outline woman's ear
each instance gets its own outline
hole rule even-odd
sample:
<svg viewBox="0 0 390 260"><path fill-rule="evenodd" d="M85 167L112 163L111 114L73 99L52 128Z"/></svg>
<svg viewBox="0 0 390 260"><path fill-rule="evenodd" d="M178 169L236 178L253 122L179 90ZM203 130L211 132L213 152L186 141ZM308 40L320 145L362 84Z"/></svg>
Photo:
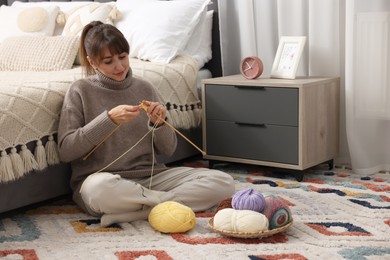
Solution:
<svg viewBox="0 0 390 260"><path fill-rule="evenodd" d="M95 69L96 69L96 65L95 67L93 60L88 56L87 55L87 59L90 65Z"/></svg>

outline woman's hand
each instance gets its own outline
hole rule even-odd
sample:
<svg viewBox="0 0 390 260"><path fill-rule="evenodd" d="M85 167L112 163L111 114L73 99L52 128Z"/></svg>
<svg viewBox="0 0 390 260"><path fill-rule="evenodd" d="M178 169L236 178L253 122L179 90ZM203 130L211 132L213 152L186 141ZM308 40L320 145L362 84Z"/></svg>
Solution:
<svg viewBox="0 0 390 260"><path fill-rule="evenodd" d="M165 107L159 103L158 102L142 101L142 103L146 105L148 107L147 114L149 118L151 123L154 124L159 120L158 126L162 125L164 123L163 120L160 119L160 117L165 120L166 119L167 111Z"/></svg>
<svg viewBox="0 0 390 260"><path fill-rule="evenodd" d="M120 105L116 107L115 107L108 112L108 115L112 121L118 125L128 122L132 120L138 116L140 112L140 109L138 105L134 106L130 105Z"/></svg>

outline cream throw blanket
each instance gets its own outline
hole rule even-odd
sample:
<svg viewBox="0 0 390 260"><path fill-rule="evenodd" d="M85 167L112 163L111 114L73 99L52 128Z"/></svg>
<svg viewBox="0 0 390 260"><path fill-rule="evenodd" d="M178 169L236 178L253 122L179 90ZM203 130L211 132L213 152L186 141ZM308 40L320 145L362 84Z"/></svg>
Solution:
<svg viewBox="0 0 390 260"><path fill-rule="evenodd" d="M43 72L25 72L0 71L0 183L14 180L33 170L41 170L50 165L59 163L57 147L52 135L57 133L59 115L65 94L72 82L82 77L82 72L80 68L75 68L70 70ZM190 56L179 56L169 64L159 64L133 59L130 62L134 75L149 80L157 90L161 102L167 106L169 115L172 121L172 125L177 128L186 129L199 126L201 111L197 88L197 75L198 69L196 61ZM26 144L35 141L36 143L34 152L27 149ZM48 141L43 145L42 140L48 136Z"/></svg>

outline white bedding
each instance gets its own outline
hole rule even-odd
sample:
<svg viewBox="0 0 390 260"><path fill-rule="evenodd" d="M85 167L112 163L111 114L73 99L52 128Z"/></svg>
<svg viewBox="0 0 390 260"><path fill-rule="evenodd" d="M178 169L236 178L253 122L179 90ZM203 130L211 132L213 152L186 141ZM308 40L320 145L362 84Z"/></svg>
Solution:
<svg viewBox="0 0 390 260"><path fill-rule="evenodd" d="M65 94L72 82L82 77L81 67L68 70L45 72L30 72L0 71L0 151L7 151L8 154L3 152L0 158L0 182L13 180L22 174L15 174L10 161L7 156L11 155L12 148L16 148L19 152L27 143L36 141L41 151L41 155L35 153L35 157L21 158L25 160L36 160L25 164L23 174L33 169L44 169L47 165L47 160L41 156L43 147L39 142L45 137L49 137L57 132L59 114ZM196 61L191 56L178 56L170 64L162 64L152 63L131 58L130 64L134 75L149 80L156 89L160 98L160 102L166 105L173 125L177 128L188 129L200 126L201 111L197 85L198 68ZM48 163L59 162L52 159Z"/></svg>
<svg viewBox="0 0 390 260"><path fill-rule="evenodd" d="M201 94L202 88L202 80L205 79L212 78L212 73L207 69L202 69L198 71L197 84L197 88L199 99L203 96Z"/></svg>

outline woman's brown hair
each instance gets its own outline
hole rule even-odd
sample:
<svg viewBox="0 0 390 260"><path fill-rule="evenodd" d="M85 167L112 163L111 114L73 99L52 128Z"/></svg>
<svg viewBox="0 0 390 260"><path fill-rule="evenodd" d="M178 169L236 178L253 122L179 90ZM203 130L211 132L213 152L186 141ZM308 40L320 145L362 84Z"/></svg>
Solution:
<svg viewBox="0 0 390 260"><path fill-rule="evenodd" d="M114 26L109 24L105 24L99 21L93 21L88 24L84 27L81 35L80 46L79 51L80 63L85 70L85 75L87 76L95 74L95 70L90 64L87 58L87 55L93 61L97 64L99 64L103 58L104 50L106 48L108 48L112 55L119 54L125 52L129 54L129 45L126 39L122 33Z"/></svg>

